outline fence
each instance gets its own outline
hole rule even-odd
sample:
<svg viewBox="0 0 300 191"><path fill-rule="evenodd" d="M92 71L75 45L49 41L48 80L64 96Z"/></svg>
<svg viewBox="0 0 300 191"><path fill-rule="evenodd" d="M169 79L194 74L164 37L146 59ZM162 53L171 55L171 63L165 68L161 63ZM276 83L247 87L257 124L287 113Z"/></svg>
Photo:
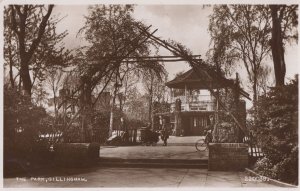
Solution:
<svg viewBox="0 0 300 191"><path fill-rule="evenodd" d="M102 132L101 132L100 128L94 128L93 131L92 142L96 142L103 143L107 140L108 137ZM127 132L128 138L128 142L133 144L139 142L140 140L140 136L137 129L128 129ZM114 130L118 136L121 136L124 132L125 131L119 130Z"/></svg>
<svg viewBox="0 0 300 191"><path fill-rule="evenodd" d="M256 144L256 142L253 137L249 137L247 136L243 138L243 142L248 144L249 148L248 149L249 160L250 164L254 164L258 159L263 157L264 155L264 153L263 153L261 148Z"/></svg>

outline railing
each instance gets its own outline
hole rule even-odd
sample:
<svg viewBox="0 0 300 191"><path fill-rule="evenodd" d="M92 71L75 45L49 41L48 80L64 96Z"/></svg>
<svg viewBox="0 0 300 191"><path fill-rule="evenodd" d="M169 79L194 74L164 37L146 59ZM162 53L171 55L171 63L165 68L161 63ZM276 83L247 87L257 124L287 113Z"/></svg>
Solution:
<svg viewBox="0 0 300 191"><path fill-rule="evenodd" d="M182 103L181 106L181 111L214 111L214 102L212 101L197 101L199 102ZM174 112L175 110L175 103L171 103L171 112Z"/></svg>
<svg viewBox="0 0 300 191"><path fill-rule="evenodd" d="M127 139L128 143L134 144L137 143L139 138L138 137L138 133L137 129L127 129L126 132L128 133L127 135ZM99 128L98 131L95 131L94 129L94 134L93 139L92 137L93 142L99 142L101 143L105 141L106 139L105 137L101 137L100 130ZM114 132L116 132L118 136L122 136L123 135L125 131L122 130L114 130Z"/></svg>
<svg viewBox="0 0 300 191"><path fill-rule="evenodd" d="M186 104L188 105L189 112L190 111L213 111L214 109L214 102L210 101L199 101L201 102L196 102L196 103L194 102Z"/></svg>
<svg viewBox="0 0 300 191"><path fill-rule="evenodd" d="M182 96L171 97L172 102L174 102L178 99L180 99L182 103L184 103L188 102L188 103L192 102L207 101L212 101L213 98L209 95L186 95L188 96L180 95Z"/></svg>
<svg viewBox="0 0 300 191"><path fill-rule="evenodd" d="M174 112L175 110L175 101L178 99L182 100L181 101L181 111L214 111L214 102L213 98L209 95L191 95L183 96L184 95L180 96L172 97L172 99L171 99L173 103L171 103L171 112Z"/></svg>

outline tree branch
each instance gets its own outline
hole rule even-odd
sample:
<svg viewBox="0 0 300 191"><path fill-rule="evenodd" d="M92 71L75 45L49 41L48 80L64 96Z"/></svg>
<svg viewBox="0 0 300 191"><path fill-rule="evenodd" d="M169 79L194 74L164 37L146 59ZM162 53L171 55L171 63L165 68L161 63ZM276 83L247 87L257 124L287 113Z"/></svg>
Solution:
<svg viewBox="0 0 300 191"><path fill-rule="evenodd" d="M39 26L39 29L37 38L33 40L33 41L28 52L29 57L31 57L33 54L35 50L39 44L43 35L45 31L46 25L47 27L47 22L52 12L54 5L49 5L48 8L47 14L44 16Z"/></svg>

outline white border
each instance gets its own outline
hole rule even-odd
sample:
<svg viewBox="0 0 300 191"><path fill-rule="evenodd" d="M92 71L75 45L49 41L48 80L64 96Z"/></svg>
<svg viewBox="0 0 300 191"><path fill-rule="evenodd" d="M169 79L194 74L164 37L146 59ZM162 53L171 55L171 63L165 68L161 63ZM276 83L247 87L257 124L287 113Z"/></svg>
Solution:
<svg viewBox="0 0 300 191"><path fill-rule="evenodd" d="M132 4L155 5L159 4L164 5L168 5L175 4L173 5L200 4L299 4L299 0L235 0L147 0L149 1L143 0L85 0L0 0L0 31L2 35L3 33L3 6L10 4L49 4L70 5L103 4ZM3 186L3 126L3 71L4 73L3 64L3 36L0 36L0 54L2 58L0 62L2 64L0 78L0 90L1 94L0 99L0 104L2 108L0 111L0 117L2 124L1 126L2 128L0 132L1 146L0 145L1 151L0 157L1 163L0 168L1 172L0 179L0 184L2 190ZM119 190L121 189L125 191L130 190L173 190L176 188L53 188L53 190L88 190ZM209 188L203 187L195 188L191 188L181 189L182 190L220 190L250 190L280 190L283 188L241 188ZM22 188L20 189L8 189L11 190L31 190L31 188ZM36 190L44 190L45 188L39 188ZM300 32L299 27L298 23L298 32ZM298 46L299 53L300 51L299 44ZM47 191L48 189L52 190L51 188L46 188ZM291 189L298 189L296 188L288 188Z"/></svg>

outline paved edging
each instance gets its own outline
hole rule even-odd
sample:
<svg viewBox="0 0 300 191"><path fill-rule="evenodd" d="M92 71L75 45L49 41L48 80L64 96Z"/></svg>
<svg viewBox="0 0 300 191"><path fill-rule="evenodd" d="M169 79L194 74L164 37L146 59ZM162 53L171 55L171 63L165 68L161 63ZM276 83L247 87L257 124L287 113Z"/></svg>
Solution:
<svg viewBox="0 0 300 191"><path fill-rule="evenodd" d="M129 168L173 168L180 169L178 168L189 169L208 169L207 164L183 164L179 163L171 164L153 163L137 163L125 162L119 163L111 162L101 162L97 165L104 167L115 167L122 168L120 167Z"/></svg>
<svg viewBox="0 0 300 191"><path fill-rule="evenodd" d="M245 170L246 172L251 174L252 175L261 177L269 179L268 183L269 182L271 184L282 187L297 188L299 187L291 184L286 183L276 180L270 178L259 174L255 172L254 171L247 168L245 168Z"/></svg>
<svg viewBox="0 0 300 191"><path fill-rule="evenodd" d="M208 167L208 160L198 159L199 160L191 159L193 160L181 159L138 159L136 158L132 159L120 158L100 157L98 160L98 165L102 166L111 167L123 167L154 168L161 168L159 167L168 168L177 168L198 169L207 169Z"/></svg>

